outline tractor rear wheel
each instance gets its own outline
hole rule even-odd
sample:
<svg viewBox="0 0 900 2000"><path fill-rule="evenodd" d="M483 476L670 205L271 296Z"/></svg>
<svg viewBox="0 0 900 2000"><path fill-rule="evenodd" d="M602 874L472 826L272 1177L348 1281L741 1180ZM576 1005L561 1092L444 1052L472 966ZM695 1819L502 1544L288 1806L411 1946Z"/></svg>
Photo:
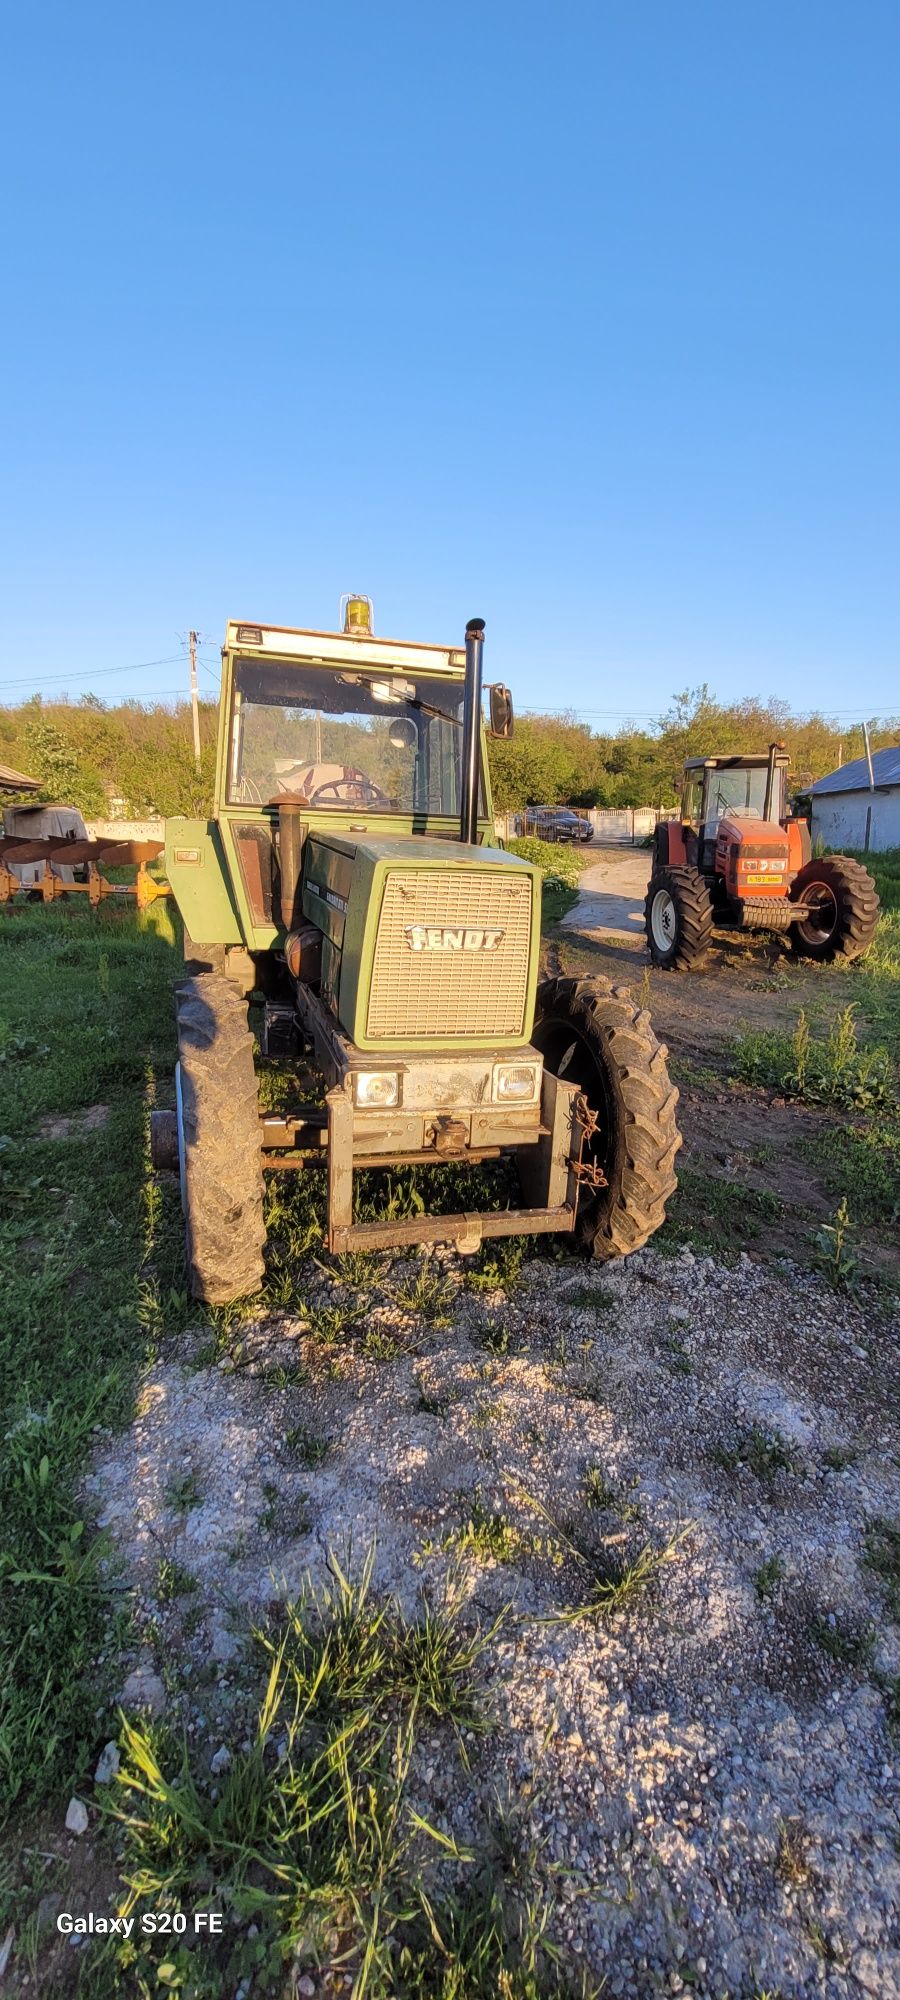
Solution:
<svg viewBox="0 0 900 2000"><path fill-rule="evenodd" d="M212 1304L224 1304L256 1290L263 1279L265 1232L256 1075L246 1005L236 987L223 977L209 973L182 981L177 988L178 1067L176 1081L180 1173L186 1232L186 1253L191 1294Z"/></svg>
<svg viewBox="0 0 900 2000"><path fill-rule="evenodd" d="M550 1072L578 1085L598 1119L596 1133L585 1141L582 1160L599 1168L606 1184L593 1191L587 1182L580 1188L576 1240L579 1249L605 1261L640 1248L665 1220L665 1202L677 1186L673 1160L682 1140L675 1121L678 1092L667 1075L665 1046L657 1042L648 1013L635 1005L627 988L613 986L604 979L553 978L540 984L532 1039Z"/></svg>
<svg viewBox="0 0 900 2000"><path fill-rule="evenodd" d="M792 949L799 955L826 962L842 959L849 962L862 955L872 942L880 913L880 904L873 878L860 863L846 856L835 855L808 862L794 878L790 900L804 904L804 916L792 924L790 934Z"/></svg>
<svg viewBox="0 0 900 2000"><path fill-rule="evenodd" d="M655 869L649 883L645 904L645 928L651 960L660 969L685 970L700 963L709 945L713 928L713 911L708 886L702 874L690 865Z"/></svg>

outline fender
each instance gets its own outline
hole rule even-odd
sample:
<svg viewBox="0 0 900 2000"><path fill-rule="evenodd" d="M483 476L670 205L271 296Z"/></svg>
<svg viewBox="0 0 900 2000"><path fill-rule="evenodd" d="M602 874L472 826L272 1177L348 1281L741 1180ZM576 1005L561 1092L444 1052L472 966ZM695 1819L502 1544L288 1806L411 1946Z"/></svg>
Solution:
<svg viewBox="0 0 900 2000"><path fill-rule="evenodd" d="M657 866L683 866L688 862L688 856L683 825L678 820L660 820L657 825L655 837L655 855Z"/></svg>
<svg viewBox="0 0 900 2000"><path fill-rule="evenodd" d="M812 857L812 844L809 823L803 818L786 820L785 826L788 842L788 872L791 879Z"/></svg>
<svg viewBox="0 0 900 2000"><path fill-rule="evenodd" d="M212 940L221 945L243 944L244 939L232 898L216 823L184 818L171 818L166 821L165 867L167 877L186 929L192 939L203 942Z"/></svg>

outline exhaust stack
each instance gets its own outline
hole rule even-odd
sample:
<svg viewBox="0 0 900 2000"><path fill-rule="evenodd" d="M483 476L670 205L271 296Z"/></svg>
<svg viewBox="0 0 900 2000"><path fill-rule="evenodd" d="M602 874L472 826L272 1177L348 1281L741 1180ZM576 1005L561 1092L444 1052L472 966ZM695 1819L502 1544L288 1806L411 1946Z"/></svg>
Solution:
<svg viewBox="0 0 900 2000"><path fill-rule="evenodd" d="M776 785L776 774L778 755L783 749L783 745L776 742L769 745L766 787L763 818L767 823L772 820Z"/></svg>
<svg viewBox="0 0 900 2000"><path fill-rule="evenodd" d="M484 620L471 618L466 627L466 665L461 770L460 838L462 843L475 844L477 837L479 790L479 770Z"/></svg>

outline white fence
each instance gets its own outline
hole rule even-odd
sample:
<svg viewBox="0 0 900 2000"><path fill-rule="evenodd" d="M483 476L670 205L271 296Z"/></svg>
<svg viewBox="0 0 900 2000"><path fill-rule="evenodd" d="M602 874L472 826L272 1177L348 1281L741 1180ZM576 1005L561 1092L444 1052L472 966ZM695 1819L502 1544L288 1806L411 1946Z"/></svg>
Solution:
<svg viewBox="0 0 900 2000"><path fill-rule="evenodd" d="M161 819L129 820L125 819L93 819L86 822L87 834L92 839L108 839L112 842L119 840L124 841L165 840L165 821Z"/></svg>
<svg viewBox="0 0 900 2000"><path fill-rule="evenodd" d="M621 843L637 844L653 833L659 821L675 816L673 812L650 807L613 809L564 809L577 811L578 817L589 822L592 829L592 839L596 844ZM517 838L526 832L540 835L545 830L532 820L530 812L524 812L499 816L496 822L498 836L507 839ZM555 836L548 829L550 839Z"/></svg>

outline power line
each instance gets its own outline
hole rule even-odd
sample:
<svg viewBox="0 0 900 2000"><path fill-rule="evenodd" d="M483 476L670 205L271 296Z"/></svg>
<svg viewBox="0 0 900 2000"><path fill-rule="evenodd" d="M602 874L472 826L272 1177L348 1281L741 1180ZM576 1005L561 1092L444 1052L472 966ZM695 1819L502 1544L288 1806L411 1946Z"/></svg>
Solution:
<svg viewBox="0 0 900 2000"><path fill-rule="evenodd" d="M604 719L609 720L644 721L661 722L659 711L643 712L630 709L626 711L612 711L581 708L570 705L562 708L548 708L532 706L518 706L518 713L524 715L570 717L577 721ZM858 717L862 719L892 721L896 718L880 714L877 706L870 705L849 710L824 709L791 715L791 722L820 719L825 722L833 719ZM716 699L715 706L726 707L733 705ZM734 705L741 705L739 697Z"/></svg>
<svg viewBox="0 0 900 2000"><path fill-rule="evenodd" d="M53 675L38 674L37 678L47 685L63 685L72 680L85 679L91 680L103 676L140 671L166 664L175 664L187 659L187 651L178 654L158 659L101 669L72 670L63 674ZM0 690L25 686L34 688L34 676L23 680L2 682Z"/></svg>

